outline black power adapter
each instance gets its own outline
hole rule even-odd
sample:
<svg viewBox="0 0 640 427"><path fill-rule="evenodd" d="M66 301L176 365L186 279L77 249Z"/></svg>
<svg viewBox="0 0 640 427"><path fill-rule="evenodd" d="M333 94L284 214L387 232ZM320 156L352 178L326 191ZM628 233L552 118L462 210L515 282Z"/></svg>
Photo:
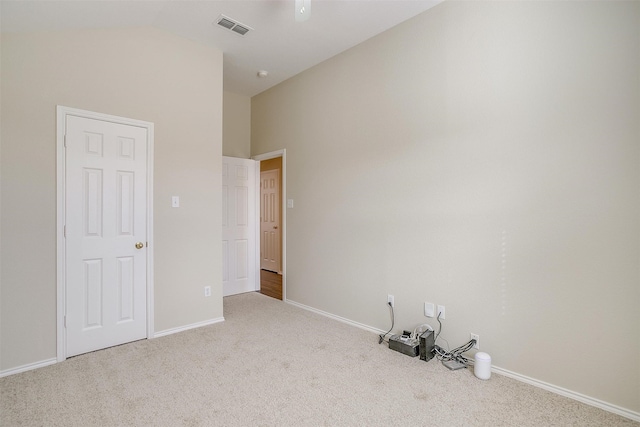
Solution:
<svg viewBox="0 0 640 427"><path fill-rule="evenodd" d="M420 359L424 361L428 361L433 358L434 354L435 341L433 332L432 330L428 330L421 334L419 338L419 351Z"/></svg>

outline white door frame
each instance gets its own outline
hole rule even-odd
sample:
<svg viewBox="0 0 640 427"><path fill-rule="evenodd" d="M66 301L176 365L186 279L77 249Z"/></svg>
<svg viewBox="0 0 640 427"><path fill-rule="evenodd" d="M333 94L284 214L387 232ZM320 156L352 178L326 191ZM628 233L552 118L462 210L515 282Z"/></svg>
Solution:
<svg viewBox="0 0 640 427"><path fill-rule="evenodd" d="M282 231L281 242L282 257L281 261L282 277L282 297L283 301L287 302L286 293L286 239L287 223L286 219L287 211L286 172L286 149L279 150L258 155L252 157L253 160L260 161L281 157L282 159L281 201L282 222L281 227ZM257 215L256 220L257 234L258 238L256 243L257 251L256 259L258 260L258 270L260 267L260 256L259 252L260 244L260 204L257 204L258 208L256 210ZM259 162L257 166L259 175ZM258 272L258 281L260 276L259 271ZM258 196L259 200L259 193L257 190Z"/></svg>
<svg viewBox="0 0 640 427"><path fill-rule="evenodd" d="M66 116L76 116L145 128L147 132L147 238L148 246L146 252L147 260L147 339L154 336L154 315L153 240L153 165L154 123L61 106L57 106L57 174L56 178L57 194L57 233L56 237L57 249L57 359L58 363L66 359L66 331L65 324L66 302L66 274L65 233L66 213L65 209L66 189L65 175L66 173L65 146Z"/></svg>

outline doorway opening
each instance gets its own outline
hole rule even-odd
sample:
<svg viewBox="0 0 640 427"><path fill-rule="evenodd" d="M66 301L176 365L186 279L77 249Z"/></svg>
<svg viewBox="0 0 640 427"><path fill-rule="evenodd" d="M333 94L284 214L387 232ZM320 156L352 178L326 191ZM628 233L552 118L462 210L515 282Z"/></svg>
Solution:
<svg viewBox="0 0 640 427"><path fill-rule="evenodd" d="M286 161L286 150L281 150L274 152L254 156L253 159L260 162L260 201L259 213L260 281L260 292L271 297L286 301Z"/></svg>

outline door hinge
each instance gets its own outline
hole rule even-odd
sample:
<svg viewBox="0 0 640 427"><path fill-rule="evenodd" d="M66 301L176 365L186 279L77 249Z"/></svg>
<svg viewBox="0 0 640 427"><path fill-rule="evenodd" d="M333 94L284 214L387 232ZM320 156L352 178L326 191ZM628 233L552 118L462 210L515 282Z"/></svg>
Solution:
<svg viewBox="0 0 640 427"><path fill-rule="evenodd" d="M68 237L66 235L66 225L64 225L63 228L63 234L64 238Z"/></svg>
<svg viewBox="0 0 640 427"><path fill-rule="evenodd" d="M64 328L68 327L67 326L67 318L65 314L64 319Z"/></svg>
<svg viewBox="0 0 640 427"><path fill-rule="evenodd" d="M65 134L63 138L63 145L66 149L67 145L67 135Z"/></svg>

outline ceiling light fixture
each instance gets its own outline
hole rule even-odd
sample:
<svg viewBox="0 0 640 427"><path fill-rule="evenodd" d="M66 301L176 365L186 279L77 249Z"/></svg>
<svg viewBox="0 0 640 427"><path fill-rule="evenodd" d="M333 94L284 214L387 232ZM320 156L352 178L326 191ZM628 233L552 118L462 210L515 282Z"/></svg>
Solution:
<svg viewBox="0 0 640 427"><path fill-rule="evenodd" d="M311 0L295 0L295 21L300 22L306 21L310 18L311 8Z"/></svg>
<svg viewBox="0 0 640 427"><path fill-rule="evenodd" d="M268 76L268 71L264 70L261 70L257 72L257 76L260 78L264 78Z"/></svg>

